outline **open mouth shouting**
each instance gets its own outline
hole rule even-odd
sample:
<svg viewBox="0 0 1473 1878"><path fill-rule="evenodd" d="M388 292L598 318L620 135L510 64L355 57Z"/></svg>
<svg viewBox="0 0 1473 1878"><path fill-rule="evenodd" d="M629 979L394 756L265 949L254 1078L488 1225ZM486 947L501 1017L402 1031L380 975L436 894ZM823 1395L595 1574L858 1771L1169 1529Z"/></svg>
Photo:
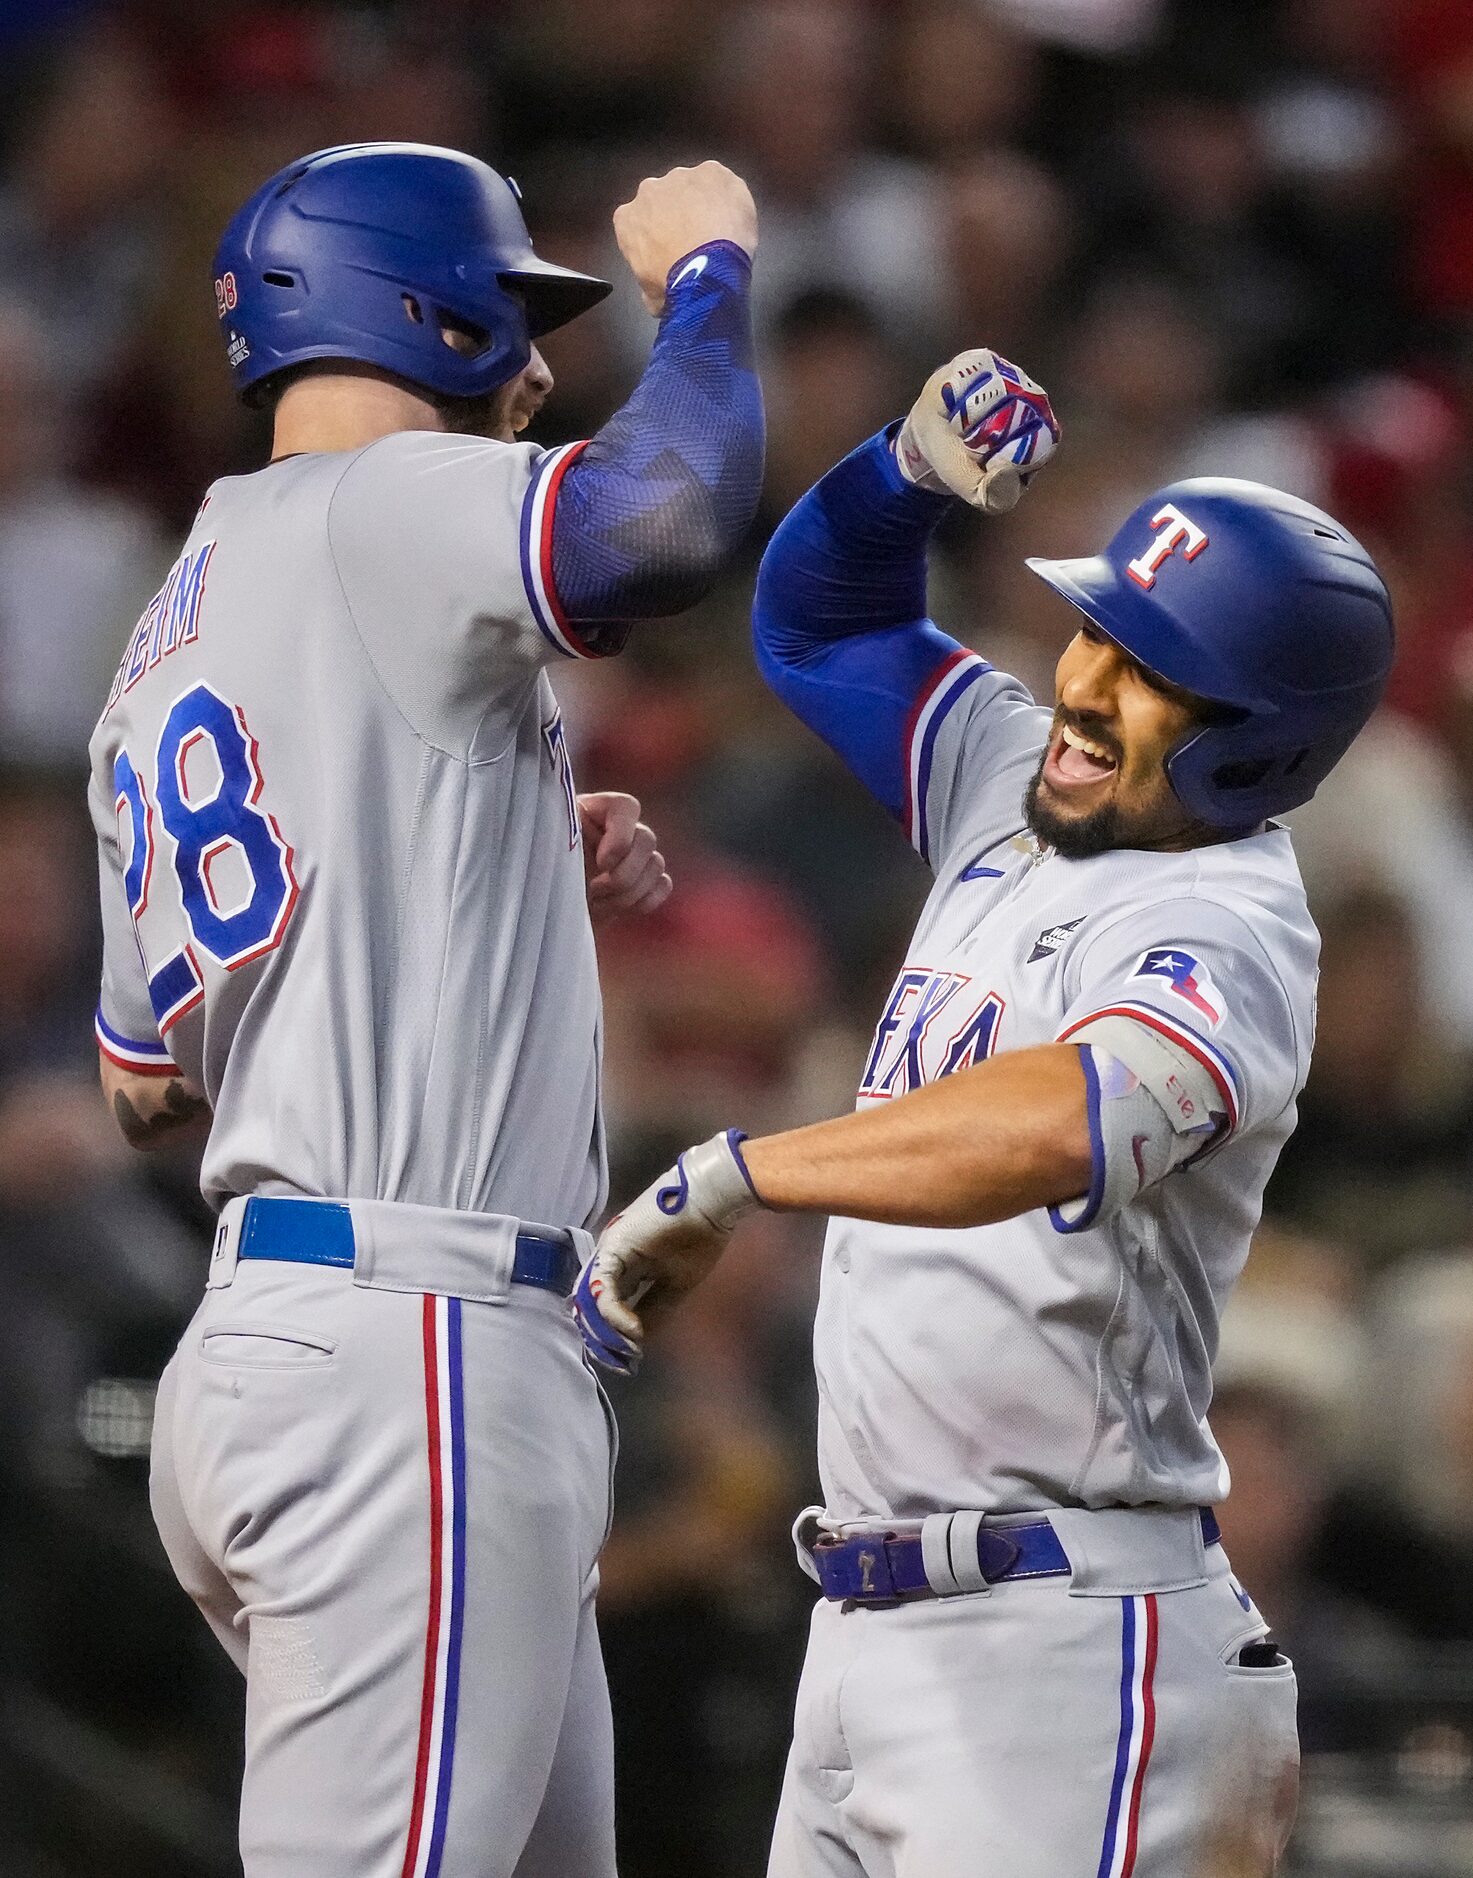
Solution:
<svg viewBox="0 0 1473 1878"><path fill-rule="evenodd" d="M1118 759L1106 744L1061 722L1055 727L1042 770L1042 781L1062 795L1074 795L1114 779L1118 772Z"/></svg>

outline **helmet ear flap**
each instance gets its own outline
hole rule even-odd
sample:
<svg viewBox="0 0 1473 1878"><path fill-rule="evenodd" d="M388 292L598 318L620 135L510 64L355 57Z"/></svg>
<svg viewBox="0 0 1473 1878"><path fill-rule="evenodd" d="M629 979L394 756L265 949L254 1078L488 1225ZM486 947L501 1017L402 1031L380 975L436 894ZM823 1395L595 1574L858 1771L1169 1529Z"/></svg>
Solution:
<svg viewBox="0 0 1473 1878"><path fill-rule="evenodd" d="M1216 827L1249 829L1308 800L1343 751L1337 748L1331 756L1322 739L1309 736L1286 743L1282 721L1274 717L1209 725L1191 732L1166 756L1165 769L1173 791L1193 818Z"/></svg>

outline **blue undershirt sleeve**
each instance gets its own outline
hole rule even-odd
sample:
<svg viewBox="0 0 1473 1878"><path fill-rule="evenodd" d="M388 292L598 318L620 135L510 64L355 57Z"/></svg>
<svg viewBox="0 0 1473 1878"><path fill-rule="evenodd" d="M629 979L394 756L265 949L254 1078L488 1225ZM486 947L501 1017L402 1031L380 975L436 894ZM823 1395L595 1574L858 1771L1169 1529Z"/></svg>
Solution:
<svg viewBox="0 0 1473 1878"><path fill-rule="evenodd" d="M758 667L774 692L829 745L890 812L904 819L907 793L906 733L916 705L932 680L964 651L927 617L927 553L932 535L951 500L913 487L899 474L886 431L868 441L826 474L796 505L776 532L764 556L757 582L753 620Z"/></svg>
<svg viewBox="0 0 1473 1878"><path fill-rule="evenodd" d="M969 862L1022 827L1022 801L1028 770L1037 760L1047 721L1022 686L944 633L926 615L926 563L931 534L953 499L918 489L906 481L895 463L888 430L861 446L822 478L780 525L762 561L753 610L758 667L775 693L833 749L884 807L897 817L919 855L933 866L948 864L951 848L966 842Z"/></svg>
<svg viewBox="0 0 1473 1878"><path fill-rule="evenodd" d="M697 250L672 268L666 303L649 363L628 401L568 463L559 480L551 520L550 557L555 600L579 650L601 653L618 648L631 620L677 614L703 597L751 526L761 487L764 435L761 390L754 366L750 305L751 260L737 245L720 240Z"/></svg>

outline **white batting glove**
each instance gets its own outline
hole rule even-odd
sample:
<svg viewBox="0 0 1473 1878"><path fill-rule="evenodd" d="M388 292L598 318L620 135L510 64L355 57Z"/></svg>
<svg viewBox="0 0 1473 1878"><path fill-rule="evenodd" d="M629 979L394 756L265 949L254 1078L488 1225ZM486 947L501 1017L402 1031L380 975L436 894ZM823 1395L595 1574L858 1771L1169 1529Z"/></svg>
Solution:
<svg viewBox="0 0 1473 1878"><path fill-rule="evenodd" d="M684 1152L673 1168L648 1188L606 1227L579 1278L572 1303L589 1356L604 1367L629 1375L638 1365L648 1319L662 1314L710 1273L741 1216L762 1204L752 1186L740 1150L741 1132L732 1129Z"/></svg>
<svg viewBox="0 0 1473 1878"><path fill-rule="evenodd" d="M937 493L953 493L984 512L1003 513L1015 507L1032 476L1051 458L1062 434L1045 390L1017 368L988 349L976 349L958 355L930 376L895 441L895 455L903 475L912 483Z"/></svg>

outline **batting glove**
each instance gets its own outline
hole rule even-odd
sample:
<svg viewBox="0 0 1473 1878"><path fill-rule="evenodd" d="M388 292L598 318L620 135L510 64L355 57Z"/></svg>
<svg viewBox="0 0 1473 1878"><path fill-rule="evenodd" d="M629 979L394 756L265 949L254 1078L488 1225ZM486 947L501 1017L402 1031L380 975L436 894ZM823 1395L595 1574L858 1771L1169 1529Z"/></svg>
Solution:
<svg viewBox="0 0 1473 1878"><path fill-rule="evenodd" d="M674 1167L641 1194L605 1228L574 1289L574 1310L589 1356L602 1367L626 1375L637 1369L648 1322L662 1315L710 1273L741 1216L762 1204L752 1185L740 1149L744 1134L732 1129L682 1153Z"/></svg>
<svg viewBox="0 0 1473 1878"><path fill-rule="evenodd" d="M984 512L1001 513L1013 509L1032 476L1050 459L1059 441L1061 430L1046 392L1012 364L985 348L959 354L930 377L896 438L895 455L903 475L914 484L937 493L954 493Z"/></svg>

